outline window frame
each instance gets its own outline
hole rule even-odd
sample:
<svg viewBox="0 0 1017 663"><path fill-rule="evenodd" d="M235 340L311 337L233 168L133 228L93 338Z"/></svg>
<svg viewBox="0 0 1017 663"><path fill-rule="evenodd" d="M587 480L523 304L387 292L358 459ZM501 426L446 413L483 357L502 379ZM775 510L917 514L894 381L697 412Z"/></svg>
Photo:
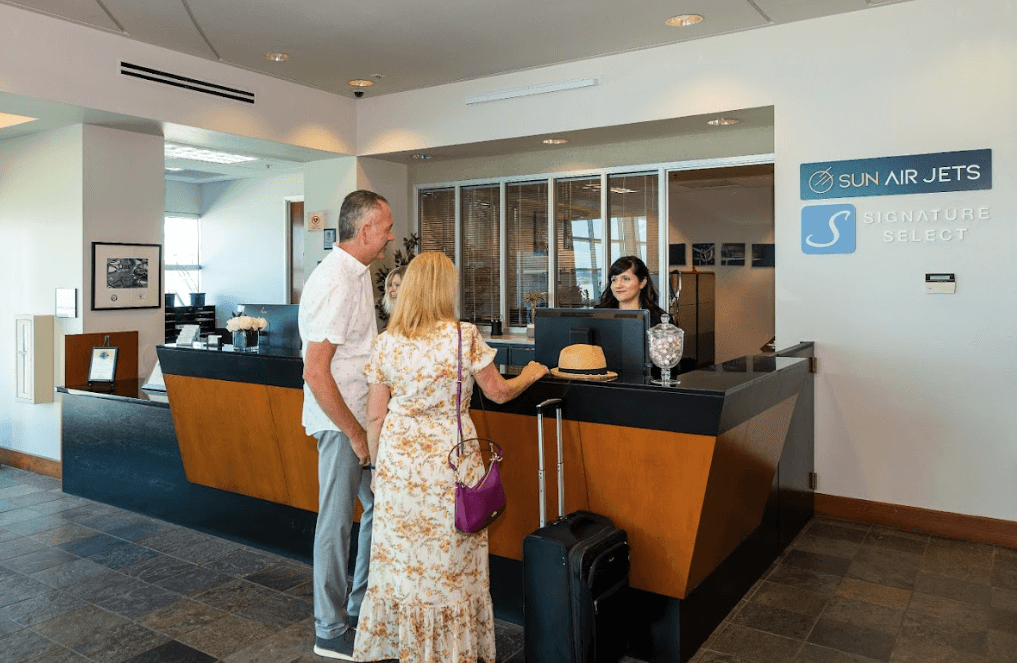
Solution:
<svg viewBox="0 0 1017 663"><path fill-rule="evenodd" d="M689 170L704 170L737 166L772 164L776 161L774 153L768 153L648 164L636 164L570 171L555 171L531 174L413 184L413 226L418 236L422 236L420 197L423 192L442 189L455 191L454 211L455 263L458 267L462 264L461 189L482 186L497 186L501 189L500 204L500 218L501 308L499 315L503 321L509 321L508 306L506 227L506 189L508 185L546 181L548 193L548 283L547 306L556 305L557 253L550 248L556 245L556 182L561 180L599 177L601 182L601 218L604 225L603 251L600 260L601 273L606 275L610 267L612 237L610 233L609 180L611 176L657 173L658 254L657 259L658 269L651 273L658 285L658 305L667 311L668 303L667 275L668 265L668 236L670 216L667 179L670 172ZM509 327L505 325L506 330L523 331L524 327ZM596 300L601 293L591 293L591 298ZM462 302L462 283L459 295Z"/></svg>

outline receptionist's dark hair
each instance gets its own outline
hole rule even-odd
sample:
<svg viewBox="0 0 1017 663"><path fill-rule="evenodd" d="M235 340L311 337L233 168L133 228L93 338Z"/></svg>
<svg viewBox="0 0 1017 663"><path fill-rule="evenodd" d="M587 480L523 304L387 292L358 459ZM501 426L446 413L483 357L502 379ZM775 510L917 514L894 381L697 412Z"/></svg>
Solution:
<svg viewBox="0 0 1017 663"><path fill-rule="evenodd" d="M602 308L618 308L619 303L612 291L610 284L613 277L621 274L631 269L633 273L641 283L645 279L647 284L640 290L640 308L646 309L659 315L665 313L657 304L658 295L653 283L650 273L645 263L638 256L624 256L617 259L611 266L608 273L607 286L602 294L597 307Z"/></svg>

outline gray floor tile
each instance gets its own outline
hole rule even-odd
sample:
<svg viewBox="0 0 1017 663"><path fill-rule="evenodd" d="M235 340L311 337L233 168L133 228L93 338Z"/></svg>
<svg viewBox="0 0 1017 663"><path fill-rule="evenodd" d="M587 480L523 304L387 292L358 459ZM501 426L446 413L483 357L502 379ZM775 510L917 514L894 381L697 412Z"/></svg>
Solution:
<svg viewBox="0 0 1017 663"><path fill-rule="evenodd" d="M221 585L233 580L231 576L201 567L193 566L189 569L169 578L153 583L164 588L188 596L195 595L214 587Z"/></svg>
<svg viewBox="0 0 1017 663"><path fill-rule="evenodd" d="M32 574L29 576L52 587L60 588L80 581L92 576L103 574L107 572L107 568L85 559L78 560L64 563Z"/></svg>
<svg viewBox="0 0 1017 663"><path fill-rule="evenodd" d="M131 620L135 620L155 610L172 604L179 600L180 594L152 585L144 584L123 594L106 599L96 605Z"/></svg>
<svg viewBox="0 0 1017 663"><path fill-rule="evenodd" d="M167 555L160 555L144 560L118 569L122 573L135 577L152 584L156 584L185 572L194 572L198 567L192 563Z"/></svg>
<svg viewBox="0 0 1017 663"><path fill-rule="evenodd" d="M203 563L204 568L233 576L245 576L259 571L274 564L278 563L278 559L268 554L244 548L232 551L222 556Z"/></svg>
<svg viewBox="0 0 1017 663"><path fill-rule="evenodd" d="M78 559L79 558L58 548L47 548L4 560L3 564L7 568L26 575Z"/></svg>
<svg viewBox="0 0 1017 663"><path fill-rule="evenodd" d="M43 532L58 527L66 522L65 520L56 516L41 514L33 518L12 523L5 526L8 530L26 535L30 535L39 532Z"/></svg>
<svg viewBox="0 0 1017 663"><path fill-rule="evenodd" d="M27 629L23 629L4 635L0 635L0 659L7 663L21 663L35 660L54 650L62 649L56 643L39 634Z"/></svg>
<svg viewBox="0 0 1017 663"><path fill-rule="evenodd" d="M214 663L217 659L211 655L206 654L177 641L169 641L150 650L126 660L124 663Z"/></svg>
<svg viewBox="0 0 1017 663"><path fill-rule="evenodd" d="M286 562L274 564L244 577L246 580L269 588L284 592L296 586L312 579L312 568L304 566L297 566Z"/></svg>
<svg viewBox="0 0 1017 663"><path fill-rule="evenodd" d="M117 541L116 543L86 557L92 561L111 568L117 569L132 565L140 561L156 557L160 554L150 549L125 541Z"/></svg>
<svg viewBox="0 0 1017 663"><path fill-rule="evenodd" d="M32 626L46 621L54 617L86 607L88 603L72 595L60 590L51 590L26 599L17 603L0 608L0 617L6 618L24 626Z"/></svg>
<svg viewBox="0 0 1017 663"><path fill-rule="evenodd" d="M62 544L88 537L97 534L95 530L77 524L64 521L64 523L52 529L32 534L31 538L42 543L53 546L59 546Z"/></svg>

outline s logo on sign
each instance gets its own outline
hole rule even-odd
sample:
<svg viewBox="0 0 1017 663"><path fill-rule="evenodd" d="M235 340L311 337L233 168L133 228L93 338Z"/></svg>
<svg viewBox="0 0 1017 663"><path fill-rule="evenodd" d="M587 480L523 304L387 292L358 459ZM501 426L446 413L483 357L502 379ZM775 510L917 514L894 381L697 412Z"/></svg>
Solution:
<svg viewBox="0 0 1017 663"><path fill-rule="evenodd" d="M856 245L856 210L852 204L838 204L834 205L821 205L802 208L802 226L801 233L803 254L838 254L854 252Z"/></svg>

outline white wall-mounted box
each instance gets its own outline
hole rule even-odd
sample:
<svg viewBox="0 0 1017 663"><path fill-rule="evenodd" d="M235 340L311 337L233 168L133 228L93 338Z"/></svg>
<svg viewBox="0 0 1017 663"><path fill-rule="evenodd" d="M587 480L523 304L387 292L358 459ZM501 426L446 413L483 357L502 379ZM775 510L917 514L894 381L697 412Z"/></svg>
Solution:
<svg viewBox="0 0 1017 663"><path fill-rule="evenodd" d="M15 317L16 331L16 386L15 401L29 403L50 403L54 401L54 315L20 315Z"/></svg>

